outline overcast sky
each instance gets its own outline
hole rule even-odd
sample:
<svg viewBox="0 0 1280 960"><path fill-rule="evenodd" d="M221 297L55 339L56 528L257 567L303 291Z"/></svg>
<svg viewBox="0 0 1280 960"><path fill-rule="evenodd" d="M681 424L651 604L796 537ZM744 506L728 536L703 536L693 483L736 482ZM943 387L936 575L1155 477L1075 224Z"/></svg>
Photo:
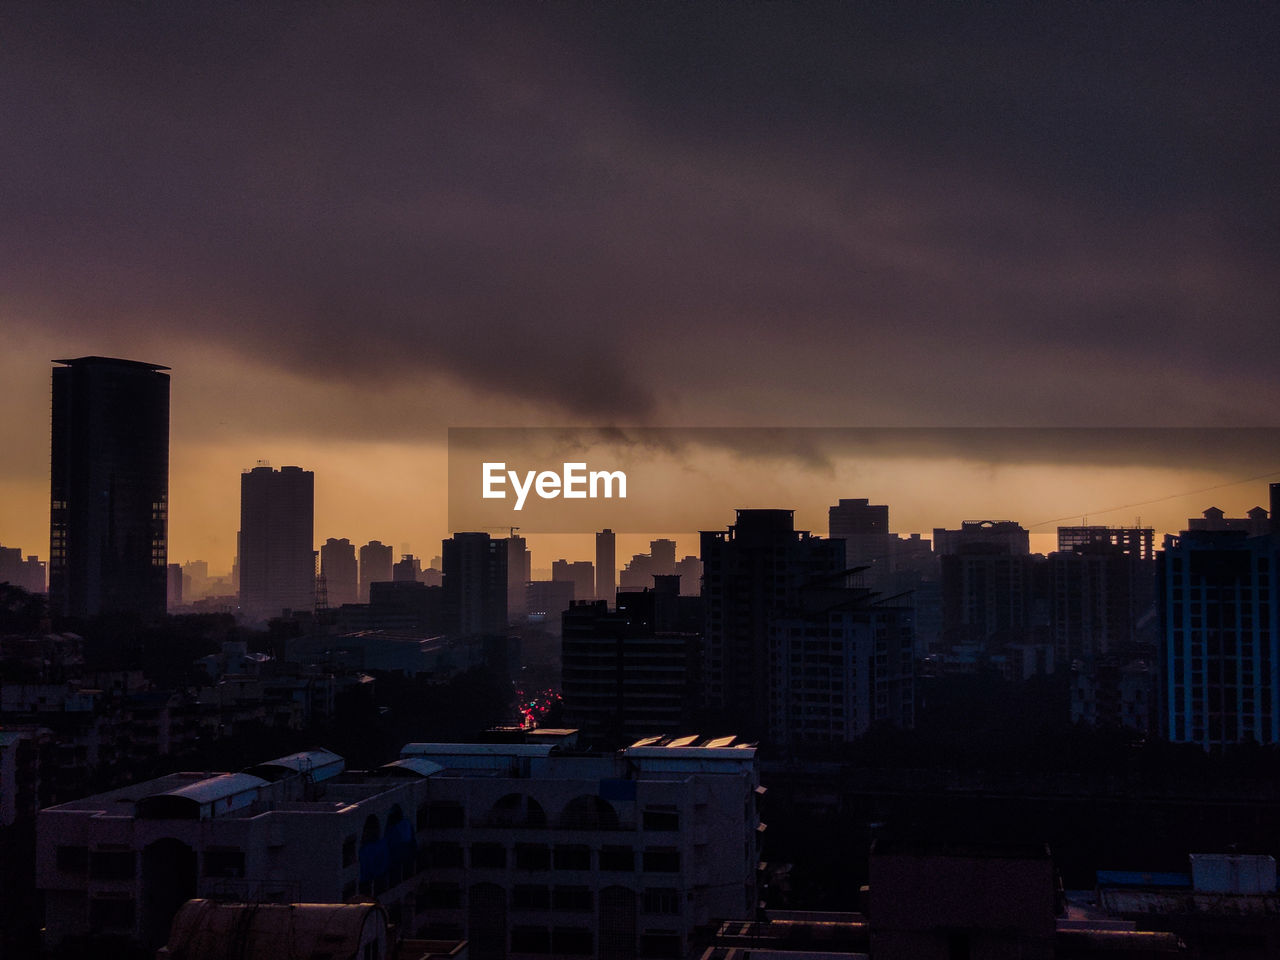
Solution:
<svg viewBox="0 0 1280 960"><path fill-rule="evenodd" d="M464 424L839 425L1278 425L1280 193L1279 8L1271 4L601 4L139 4L7 3L0 12L0 372L3 384L0 542L46 553L49 360L92 353L128 357L173 367L173 538L180 561L233 544L239 471L259 457L324 469L347 484L332 499L357 503L381 490L386 517L440 509L443 426ZM368 537L318 516L318 536ZM417 551L429 555L434 528L423 520Z"/></svg>

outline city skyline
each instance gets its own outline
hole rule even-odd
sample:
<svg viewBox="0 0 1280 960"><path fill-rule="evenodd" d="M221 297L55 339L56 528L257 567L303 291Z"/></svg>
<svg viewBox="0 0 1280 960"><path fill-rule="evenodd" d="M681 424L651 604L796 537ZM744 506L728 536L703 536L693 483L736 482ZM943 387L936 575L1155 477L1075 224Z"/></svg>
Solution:
<svg viewBox="0 0 1280 960"><path fill-rule="evenodd" d="M1134 464L1142 456L1119 456L1112 450L1126 431L1097 431L1100 440L1081 439L1075 446L1097 450L1097 462L1080 467L1052 463L1043 452L1023 455L999 449L1016 445L998 440L1003 430L920 431L924 435L978 437L972 458L956 463L956 450L940 450L931 464L908 444L897 456L875 453L861 460L838 443L826 450L793 440L794 450L756 451L748 439L728 452L748 468L725 485L724 498L699 515L709 518L694 529L619 532L621 556L640 551L655 536L676 538L680 555L697 552L698 530L715 528L718 522L744 506L796 510L798 528L825 535L827 508L848 493L863 493L892 507L892 532L928 536L934 528L977 519L1011 520L1030 528L1033 552L1052 551L1058 524L1095 522L1111 526L1153 525L1158 535L1185 530L1187 520L1214 506L1241 517L1255 504L1257 482L1280 477L1280 470L1238 476L1247 465L1267 463L1265 451L1251 460L1251 436L1261 438L1258 448L1275 439L1276 429L1224 429L1222 446L1205 457L1221 456L1228 462L1195 470L1175 466L1176 451L1185 450L1214 431L1154 431L1148 444L1154 464L1150 469ZM441 503L425 522L421 515L403 515L383 501L355 502L346 490L331 485L326 499L317 494L315 548L340 534L357 544L385 536L396 552L431 556L451 534L478 528L498 536L499 525L472 525L449 531ZM549 570L552 556L578 560L594 560L594 533L535 533L529 535L537 571ZM206 532L207 543L230 544L229 553L198 555L170 552L175 563L206 560L216 575L231 570L236 553L234 528ZM22 522L6 521L0 541L46 558L47 532L38 550L25 547L22 530L38 526L39 518L21 514ZM235 513L237 498L222 496L213 514ZM874 476L871 482L838 479L844 468ZM723 461L726 451L711 443L704 452L708 463ZM241 478L273 462L262 458L238 473ZM184 511L181 504L169 508L182 532ZM1061 513L1079 505L1087 496L1095 506L1076 513ZM818 483L804 471L808 461L817 462ZM1198 479L1204 484L1180 491L1175 484ZM175 489L182 489L185 476L170 475ZM942 476L945 493L929 492ZM762 479L763 494L752 493L752 484ZM753 436L755 431L731 431L727 434ZM350 534L350 526L375 535ZM1027 477L1038 479L1040 487L1026 485ZM366 516L383 510L381 522ZM1176 438L1161 447L1160 435ZM436 474L443 488L447 469ZM749 461L758 452L765 464ZM791 471L774 470L779 461ZM1046 489L1059 499L1044 499Z"/></svg>
<svg viewBox="0 0 1280 960"><path fill-rule="evenodd" d="M49 359L93 354L153 359L174 368L171 556L226 565L233 551L235 475L263 459L317 472L317 536L404 543L427 555L443 537L444 428L455 424L1220 426L1276 423L1275 170L1276 9L1153 4L977 10L939 6L755 5L743 10L701 3L669 5L329 8L323 11L32 6L8 22L4 163L0 384L0 492L4 541L38 553L44 540ZM730 502L700 524L718 528L740 505L796 508L801 525L816 529L826 500L856 495L896 503L878 477L837 477L814 502ZM1031 523L1130 501L1108 489L1042 514L1012 506L1007 516ZM1158 497L1250 475L1161 477ZM904 501L901 528L921 530L982 515L919 516ZM383 516L344 513L344 504L377 502ZM957 494L979 478L946 478Z"/></svg>

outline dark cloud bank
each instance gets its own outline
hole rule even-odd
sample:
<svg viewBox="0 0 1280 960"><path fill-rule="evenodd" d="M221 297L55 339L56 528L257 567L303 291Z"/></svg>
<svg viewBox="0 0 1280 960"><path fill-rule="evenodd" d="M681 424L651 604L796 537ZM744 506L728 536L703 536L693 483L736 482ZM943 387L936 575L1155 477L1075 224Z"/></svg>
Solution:
<svg viewBox="0 0 1280 960"><path fill-rule="evenodd" d="M5 326L55 323L67 337L114 326L124 339L199 340L321 380L353 383L444 374L508 398L531 419L645 423L1205 424L1276 423L1277 301L1277 9L1266 5L1110 4L978 9L968 6L721 4L545 5L139 5L15 4L5 14L0 273Z"/></svg>

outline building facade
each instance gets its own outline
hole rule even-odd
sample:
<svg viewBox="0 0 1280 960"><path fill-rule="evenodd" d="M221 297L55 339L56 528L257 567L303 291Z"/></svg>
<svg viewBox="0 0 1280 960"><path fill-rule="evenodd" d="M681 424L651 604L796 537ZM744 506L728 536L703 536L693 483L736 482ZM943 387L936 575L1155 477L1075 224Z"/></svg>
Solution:
<svg viewBox="0 0 1280 960"><path fill-rule="evenodd" d="M1280 624L1275 577L1280 556L1275 535L1249 536L1245 530L1187 531L1168 539L1158 561L1163 640L1161 652L1162 719L1169 741L1199 744L1207 750L1252 740L1264 745L1280 742Z"/></svg>
<svg viewBox="0 0 1280 960"><path fill-rule="evenodd" d="M687 956L698 932L719 920L749 918L756 908L759 785L755 750L728 737L702 744L691 736L678 741L647 740L612 754L589 755L561 749L560 741L464 744L409 744L399 759L371 772L345 772L342 759L322 749L285 757L235 773L180 773L42 810L37 823L37 886L45 894L47 946L65 948L97 935L122 936L153 949L166 941L181 905L192 898L260 903L345 903L376 899L406 936L468 940L472 960L554 955L610 958Z"/></svg>
<svg viewBox="0 0 1280 960"><path fill-rule="evenodd" d="M104 613L129 613L151 618L163 617L166 606L169 424L169 377L165 366L93 356L58 361L52 376L51 481L49 585L51 611L56 615L83 617Z"/></svg>
<svg viewBox="0 0 1280 960"><path fill-rule="evenodd" d="M314 474L297 466L285 466L276 471L268 466L257 466L241 475L241 514L239 568L241 609L251 620L280 616L284 610L310 611L315 605L315 556L313 534L314 500Z"/></svg>
<svg viewBox="0 0 1280 960"><path fill-rule="evenodd" d="M338 607L345 603L356 603L359 595L357 558L354 545L346 538L341 539L329 538L320 548L321 572L325 578L328 606Z"/></svg>
<svg viewBox="0 0 1280 960"><path fill-rule="evenodd" d="M375 540L361 547L359 551L359 602L368 603L370 598L370 585L375 582L391 582L393 577L393 548Z"/></svg>
<svg viewBox="0 0 1280 960"><path fill-rule="evenodd" d="M485 532L463 532L443 541L443 593L448 629L452 633L459 636L504 634L507 626L507 593L508 587L507 540L493 539Z"/></svg>
<svg viewBox="0 0 1280 960"><path fill-rule="evenodd" d="M701 532L701 558L703 565L704 637L701 679L704 705L720 715L731 712L750 736L765 736L769 728L773 660L770 654L770 620L797 605L800 587L844 571L845 550L843 541L823 539L794 529L793 510L737 510L736 523L727 530Z"/></svg>

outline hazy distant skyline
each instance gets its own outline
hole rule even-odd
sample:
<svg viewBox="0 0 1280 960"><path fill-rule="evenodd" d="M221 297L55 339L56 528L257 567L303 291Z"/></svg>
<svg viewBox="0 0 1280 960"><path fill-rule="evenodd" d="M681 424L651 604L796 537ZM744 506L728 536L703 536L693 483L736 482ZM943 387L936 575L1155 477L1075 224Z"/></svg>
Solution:
<svg viewBox="0 0 1280 960"><path fill-rule="evenodd" d="M234 551L239 473L261 459L316 471L317 536L405 543L429 559L444 534L444 428L509 424L792 425L1277 425L1280 405L1277 262L1280 234L1275 6L1153 3L1013 6L812 4L641 4L117 5L28 3L5 7L0 150L0 343L0 542L47 555L49 377L52 359L101 353L173 368L170 560L206 559L220 569ZM1266 499L1247 486L1180 509L1191 516L1213 502L1235 514ZM894 493L866 474L836 493L894 504ZM1199 488L1205 477L1166 475L1152 496ZM815 502L831 479L813 475Z"/></svg>

